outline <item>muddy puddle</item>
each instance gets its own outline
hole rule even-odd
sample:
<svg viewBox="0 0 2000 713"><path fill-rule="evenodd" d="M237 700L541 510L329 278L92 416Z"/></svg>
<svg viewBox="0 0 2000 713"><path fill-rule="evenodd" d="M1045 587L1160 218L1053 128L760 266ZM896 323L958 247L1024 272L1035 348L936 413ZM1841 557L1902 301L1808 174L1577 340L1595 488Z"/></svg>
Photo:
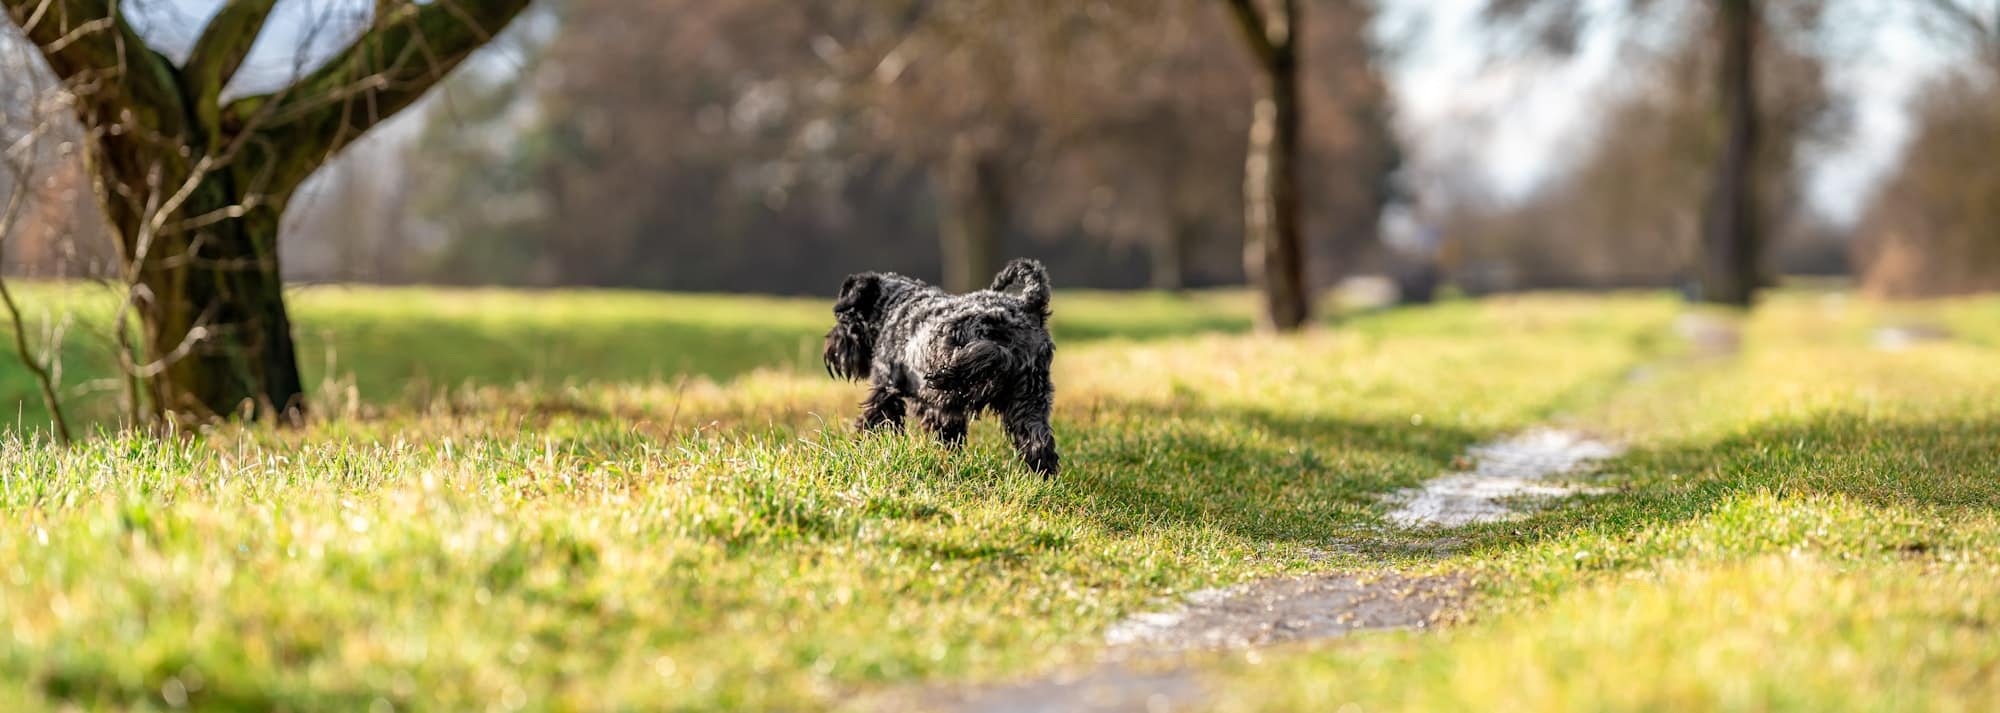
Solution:
<svg viewBox="0 0 2000 713"><path fill-rule="evenodd" d="M1506 520L1523 514L1519 506L1525 500L1560 497L1594 491L1588 488L1561 481L1564 477L1583 474L1595 463L1619 455L1619 447L1570 430L1538 429L1474 447L1466 454L1476 465L1469 471L1446 474L1417 488L1403 491L1390 496L1396 507L1386 518L1400 527L1457 527L1476 523Z"/></svg>

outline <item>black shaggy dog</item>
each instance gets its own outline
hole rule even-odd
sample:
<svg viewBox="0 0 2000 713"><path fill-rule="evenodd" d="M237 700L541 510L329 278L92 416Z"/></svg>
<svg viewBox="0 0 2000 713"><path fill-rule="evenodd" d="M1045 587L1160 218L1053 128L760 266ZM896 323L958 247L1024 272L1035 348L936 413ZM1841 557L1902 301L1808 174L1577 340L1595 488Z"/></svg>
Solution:
<svg viewBox="0 0 2000 713"><path fill-rule="evenodd" d="M999 414L1023 461L1036 472L1052 477L1059 471L1059 459L1049 420L1054 399L1050 371L1054 347L1047 330L1050 293L1046 271L1040 263L1025 259L1011 261L985 290L955 296L919 280L892 273L860 273L846 278L834 308L836 323L826 338L823 358L830 374L852 380L868 379L870 390L857 424L861 429L902 428L907 400L913 402L923 425L949 446L963 443L969 420L988 410Z"/></svg>

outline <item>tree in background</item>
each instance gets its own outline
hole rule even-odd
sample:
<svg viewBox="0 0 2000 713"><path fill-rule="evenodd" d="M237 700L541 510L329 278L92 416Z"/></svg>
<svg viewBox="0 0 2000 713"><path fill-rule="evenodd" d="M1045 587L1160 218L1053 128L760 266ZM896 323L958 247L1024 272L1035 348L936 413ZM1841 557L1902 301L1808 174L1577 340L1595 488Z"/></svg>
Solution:
<svg viewBox="0 0 2000 713"><path fill-rule="evenodd" d="M225 100L223 93L264 28L277 0L229 0L206 25L185 61L177 63L145 44L116 0L2 0L11 21L37 46L68 94L85 133L88 161L105 214L116 233L144 334L134 374L146 382L155 414L196 421L248 412L294 420L303 415L304 394L282 291L277 251L280 220L293 193L320 165L374 126L407 107L517 15L529 0L377 2L372 22L346 47L289 86L271 93Z"/></svg>
<svg viewBox="0 0 2000 713"><path fill-rule="evenodd" d="M1702 301L1746 307L1753 302L1756 291L1768 281L1762 263L1765 251L1759 216L1755 167L1763 137L1756 83L1759 50L1771 37L1765 18L1771 4L1789 2L1785 0L1712 0L1702 5L1711 23L1705 37L1714 44L1716 55L1714 122L1726 138L1711 156L1713 174L1702 207L1700 250L1692 266L1695 283L1690 296ZM1488 16L1505 21L1527 21L1548 47L1572 50L1588 13L1567 0L1487 0ZM1625 11L1640 14L1656 4L1654 0L1626 0ZM1796 4L1818 5L1813 0L1788 0Z"/></svg>
<svg viewBox="0 0 2000 713"><path fill-rule="evenodd" d="M1094 31L1071 37L1059 50L1059 71L1049 72L1037 90L1038 142L1026 160L1017 194L1027 226L1043 234L1076 234L1115 244L1140 245L1146 250L1150 286L1172 290L1188 285L1198 270L1228 260L1248 269L1264 255L1247 235L1246 204L1246 146L1261 85L1242 78L1262 72L1236 35L1212 30L1217 21L1234 22L1226 7L1209 0L1109 5L1094 15ZM1302 265L1306 285L1330 281L1371 257L1377 220L1400 156L1390 122L1388 93L1375 68L1375 55L1366 31L1372 14L1364 3L1312 2L1302 33L1303 64L1316 69L1298 76L1297 98L1313 121L1302 124L1296 162L1304 184L1315 187L1301 202L1303 239L1316 247Z"/></svg>
<svg viewBox="0 0 2000 713"><path fill-rule="evenodd" d="M2000 13L2000 9L1965 0L1925 0L1915 4L1934 36L1950 44L1969 59L1922 89L1915 104L1912 137L1901 160L1866 212L1854 250L1863 287L1875 295L1902 298L1932 297L2000 290L2000 196L2000 173L1992 158L2000 145Z"/></svg>
<svg viewBox="0 0 2000 713"><path fill-rule="evenodd" d="M1855 249L1864 289L1879 296L1904 298L1945 296L2000 289L2000 202L2000 176L1991 160L1995 146L2000 146L2000 94L1989 80L1958 77L1937 82L1925 90L1915 108L1917 115L1912 138L1901 161L1867 211Z"/></svg>
<svg viewBox="0 0 2000 713"><path fill-rule="evenodd" d="M1718 84L1712 80L1725 58L1707 31L1714 19L1701 11L1662 17L1647 18L1665 41L1656 47L1627 41L1621 51L1621 82L1603 99L1607 106L1595 132L1577 139L1578 161L1517 205L1495 206L1466 201L1444 211L1444 234L1451 236L1457 281L1474 292L1541 287L1671 286L1679 282L1703 254L1704 220L1714 215L1703 200L1715 190L1713 157L1725 151L1731 132L1713 120ZM1820 20L1817 3L1794 3L1766 19L1771 34L1753 66L1762 139L1751 159L1753 210L1763 233L1790 246L1814 236L1816 226L1802 207L1803 153L1831 144L1844 135L1843 108L1827 87L1825 62L1806 39Z"/></svg>
<svg viewBox="0 0 2000 713"><path fill-rule="evenodd" d="M1245 272L1261 291L1264 305L1260 326L1268 330L1291 331L1302 327L1310 319L1311 300L1305 279L1304 230L1300 175L1303 113L1299 90L1303 22L1299 0L1277 0L1273 8L1253 0L1225 0L1258 70L1262 94L1255 105L1245 172Z"/></svg>
<svg viewBox="0 0 2000 713"><path fill-rule="evenodd" d="M1313 202L1356 214L1372 228L1394 155L1381 86L1367 39L1368 8L1340 0L1311 3L1324 11L1324 23L1305 25L1298 0L1285 0L1276 16L1254 3L964 0L898 5L881 37L894 42L886 52L861 51L860 101L874 146L929 168L939 205L945 283L954 290L982 287L997 266L1001 236L1020 227L1060 230L1067 223L1094 237L1117 239L1117 221L1150 233L1152 284L1183 285L1190 239L1204 218L1193 213L1219 206L1198 196L1207 183L1243 170L1228 211L1242 215L1245 275L1265 294L1265 325L1288 330L1304 324L1311 308L1305 249L1307 199L1299 193L1305 157L1320 157L1364 182L1327 180ZM1245 68L1241 52L1213 42L1197 28L1219 8L1236 22L1261 22ZM1216 164L1217 155L1201 135L1238 122L1217 106L1259 106L1242 130L1251 138L1247 161L1240 142ZM1327 81L1300 79L1307 37L1326 41L1327 50L1316 55ZM1308 128L1299 119L1307 104L1328 110L1322 124ZM1259 75L1258 93L1243 97L1244 73ZM1145 216L1109 207L1120 202L1143 209ZM1016 227L1016 213L1033 225Z"/></svg>
<svg viewBox="0 0 2000 713"><path fill-rule="evenodd" d="M1242 280L1244 145L1257 92L1252 63L1233 34L1214 31L1230 15L1214 0L1051 2L853 0L623 3L572 0L563 6L560 29L520 92L489 100L469 87L420 146L418 208L441 246L432 279L821 293L848 271L883 268L983 286L995 252L1041 256L1067 284L1115 287L1229 284ZM1301 97L1313 119L1303 129L1314 278L1356 268L1374 241L1374 225L1397 157L1385 89L1373 65L1366 3L1314 0ZM476 214L465 207L493 203L509 209Z"/></svg>
<svg viewBox="0 0 2000 713"><path fill-rule="evenodd" d="M889 171L882 156L852 157L839 148L857 129L844 116L819 109L844 92L828 59L841 50L835 39L862 33L855 21L791 3L571 0L559 6L559 33L533 53L527 83L494 83L467 76L448 90L452 111L436 113L418 150L417 211L438 245L427 254L424 280L802 292L798 265L814 255L848 269L838 240L850 237L852 258L896 269L924 266L877 243L876 235L909 233L901 224L918 219L906 202L892 215L886 194L910 181Z"/></svg>
<svg viewBox="0 0 2000 713"><path fill-rule="evenodd" d="M60 147L70 144L46 139L63 134L69 125L52 119L62 111L49 105L51 78L27 65L24 49L10 34L0 30L0 66L11 80L0 88L0 267L5 265L14 248L36 237L28 235L30 229L45 233L52 225L35 215L60 202L46 196L76 182L75 162ZM50 415L50 435L58 445L68 445L73 438L59 396L61 374L59 330L52 330L40 340L31 339L28 323L5 274L0 274L0 313L11 336L11 350L36 385L40 398ZM30 249L52 243L45 239L27 244Z"/></svg>
<svg viewBox="0 0 2000 713"><path fill-rule="evenodd" d="M418 243L402 266L408 279L443 284L488 283L553 286L563 282L551 241L564 240L565 233L557 228L541 181L558 154L575 150L553 131L516 131L522 93L516 86L468 73L457 76L439 91L445 108L430 115L413 148L416 160L406 161L412 192L404 206L415 215L403 231ZM600 235L602 252L621 254L618 236Z"/></svg>
<svg viewBox="0 0 2000 713"><path fill-rule="evenodd" d="M0 271L39 277L96 277L115 273L112 248L93 221L81 217L94 215L90 182L80 157L73 151L81 136L71 114L39 54L10 23L0 23L0 75L8 79L0 84L0 153L0 161L14 162L22 171L0 171L0 201L12 200L17 192L24 195L0 260ZM33 180L17 180L17 173Z"/></svg>
<svg viewBox="0 0 2000 713"><path fill-rule="evenodd" d="M1717 158L1714 178L1704 209L1701 249L1696 271L1695 297L1703 301L1746 307L1752 304L1756 290L1766 282L1762 265L1763 248L1756 193L1755 164L1762 133L1756 87L1756 64L1763 24L1758 0L1717 0L1713 30L1720 52L1717 80L1718 109L1727 139Z"/></svg>
<svg viewBox="0 0 2000 713"><path fill-rule="evenodd" d="M1081 88L1064 74L1078 70L1076 52L1119 20L1091 16L1090 10L1122 16L1131 9L1118 3L1075 3L1010 0L957 0L953 2L882 2L851 4L831 3L823 11L852 18L858 31L832 63L846 90L839 107L856 113L855 149L884 152L927 173L936 207L943 287L959 292L985 288L1003 260L1003 239L1013 230L1028 161L1053 138L1051 126L1071 104L1062 91Z"/></svg>

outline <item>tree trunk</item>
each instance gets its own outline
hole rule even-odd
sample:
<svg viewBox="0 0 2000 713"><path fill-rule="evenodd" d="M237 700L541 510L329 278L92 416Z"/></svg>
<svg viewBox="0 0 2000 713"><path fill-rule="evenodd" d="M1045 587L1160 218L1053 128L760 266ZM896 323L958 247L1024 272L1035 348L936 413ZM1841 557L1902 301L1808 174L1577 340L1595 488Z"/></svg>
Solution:
<svg viewBox="0 0 2000 713"><path fill-rule="evenodd" d="M234 175L220 170L198 182L185 207L174 218L204 225L178 232L169 227L146 239L153 229L143 225L144 211L107 209L125 242L125 260L139 287L134 306L145 331L141 369L157 417L173 422L196 423L241 415L295 425L305 416L304 386L298 367L292 330L283 295L277 253L282 197L241 195ZM144 159L132 157L109 165L136 165Z"/></svg>
<svg viewBox="0 0 2000 713"><path fill-rule="evenodd" d="M1299 74L1301 15L1299 0L1280 0L1277 15L1268 16L1251 0L1233 0L1229 4L1261 70L1265 96L1257 103L1251 128L1245 178L1246 223L1245 242L1245 272L1262 294L1263 308L1259 328L1266 331L1296 331L1310 319L1310 300L1305 279L1303 239L1303 215L1300 188L1302 110L1300 101Z"/></svg>
<svg viewBox="0 0 2000 713"><path fill-rule="evenodd" d="M1288 47L1266 69L1269 95L1256 106L1250 141L1245 188L1247 209L1245 259L1246 274L1261 289L1265 310L1260 326L1266 330L1293 331L1302 327L1310 318L1310 303L1304 276L1302 206L1300 198L1299 162L1301 118L1296 57Z"/></svg>
<svg viewBox="0 0 2000 713"><path fill-rule="evenodd" d="M943 284L950 292L961 293L986 288L1000 267L1002 245L1008 221L1008 207L1002 160L990 152L962 143L953 151L943 189L945 214L940 227Z"/></svg>
<svg viewBox="0 0 2000 713"><path fill-rule="evenodd" d="M23 31L69 90L76 115L90 136L84 148L108 222L120 230L120 245L131 288L130 302L145 330L134 378L146 380L156 414L187 422L246 413L296 422L304 415L303 389L283 297L277 254L280 217L290 194L327 160L380 123L410 106L475 50L487 43L525 9L531 0L492 0L476 3L379 3L369 29L280 92L222 100L222 92L255 45L276 3L266 0L233 0L220 4L179 65L147 45L117 3L98 0L0 0L7 19Z"/></svg>
<svg viewBox="0 0 2000 713"><path fill-rule="evenodd" d="M1183 291L1187 285L1188 254L1194 239L1195 229L1193 221L1179 217L1169 219L1157 234L1152 245L1150 267L1150 282L1153 289L1174 292Z"/></svg>
<svg viewBox="0 0 2000 713"><path fill-rule="evenodd" d="M1696 297L1701 301L1746 307L1751 305L1760 282L1761 245L1754 187L1754 174L1759 135L1759 120L1755 88L1755 46L1759 20L1755 0L1721 0L1716 16L1721 47L1720 110L1727 129L1727 144L1719 157L1712 191L1706 206Z"/></svg>

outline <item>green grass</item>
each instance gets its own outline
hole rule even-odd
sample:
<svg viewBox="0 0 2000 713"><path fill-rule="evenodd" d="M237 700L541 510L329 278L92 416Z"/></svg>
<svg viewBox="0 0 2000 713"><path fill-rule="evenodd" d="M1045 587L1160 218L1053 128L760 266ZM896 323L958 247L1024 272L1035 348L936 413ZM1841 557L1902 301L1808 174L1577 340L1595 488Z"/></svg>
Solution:
<svg viewBox="0 0 2000 713"><path fill-rule="evenodd" d="M317 387L321 407L380 407L448 400L459 392L498 388L551 393L567 385L583 391L674 382L683 377L727 380L760 370L800 374L819 374L820 339L830 324L829 301L608 291L545 291L316 288L296 290L289 299L305 381ZM97 423L115 421L121 405L111 324L118 297L106 287L32 284L18 287L38 350L52 332L61 334L64 399L78 420ZM1108 340L1149 340L1198 332L1245 332L1251 325L1250 300L1236 292L1113 296L1081 293L1065 295L1055 336L1066 345ZM45 427L48 421L35 383L15 359L10 340L0 366L0 402L20 405L0 415L0 423Z"/></svg>
<svg viewBox="0 0 2000 713"><path fill-rule="evenodd" d="M1350 316L1297 338L1248 336L1247 302L1237 295L1058 297L1057 426L1068 469L1053 483L1023 473L988 422L963 453L946 453L917 436L861 436L846 428L858 387L826 380L813 361L824 303L625 293L306 290L295 304L315 382L323 421L298 433L239 429L157 440L107 434L66 452L15 437L0 456L0 709L166 707L180 701L212 709L825 709L894 687L1034 676L1091 661L1104 626L1168 594L1260 577L1330 568L1463 572L1480 584L1463 623L1439 633L1367 635L1209 662L1223 705L1249 710L1434 709L1976 709L1999 692L2000 373L2000 300L1892 308L1785 293L1745 323L1745 350L1721 359L1686 355L1671 326L1682 308L1664 296L1528 296ZM1428 534L1384 534L1380 496L1448 470L1470 443L1552 420L1620 436L1634 450L1606 468L1614 494L1565 504L1519 522L1467 528L1449 555L1397 545ZM1891 354L1868 347L1874 324L1910 318L1950 325L1959 338ZM40 304L81 302L71 288L42 287ZM0 368L0 388L26 384Z"/></svg>
<svg viewBox="0 0 2000 713"><path fill-rule="evenodd" d="M1464 553L1415 567L1469 573L1485 586L1469 624L1435 636L1365 637L1297 649L1266 666L1229 665L1219 678L1251 695L1232 700L1224 709L1362 710L1987 710L2000 696L2000 412L2000 372L1993 369L2000 323L1966 318L1994 312L1994 300L1890 308L1788 294L1747 320L1743 353L1723 359L1682 361L1621 389L1573 419L1624 435L1636 449L1608 467L1603 483L1617 492L1539 514L1524 522L1473 528ZM1958 339L1890 354L1868 348L1872 326L1914 317L1956 325Z"/></svg>

